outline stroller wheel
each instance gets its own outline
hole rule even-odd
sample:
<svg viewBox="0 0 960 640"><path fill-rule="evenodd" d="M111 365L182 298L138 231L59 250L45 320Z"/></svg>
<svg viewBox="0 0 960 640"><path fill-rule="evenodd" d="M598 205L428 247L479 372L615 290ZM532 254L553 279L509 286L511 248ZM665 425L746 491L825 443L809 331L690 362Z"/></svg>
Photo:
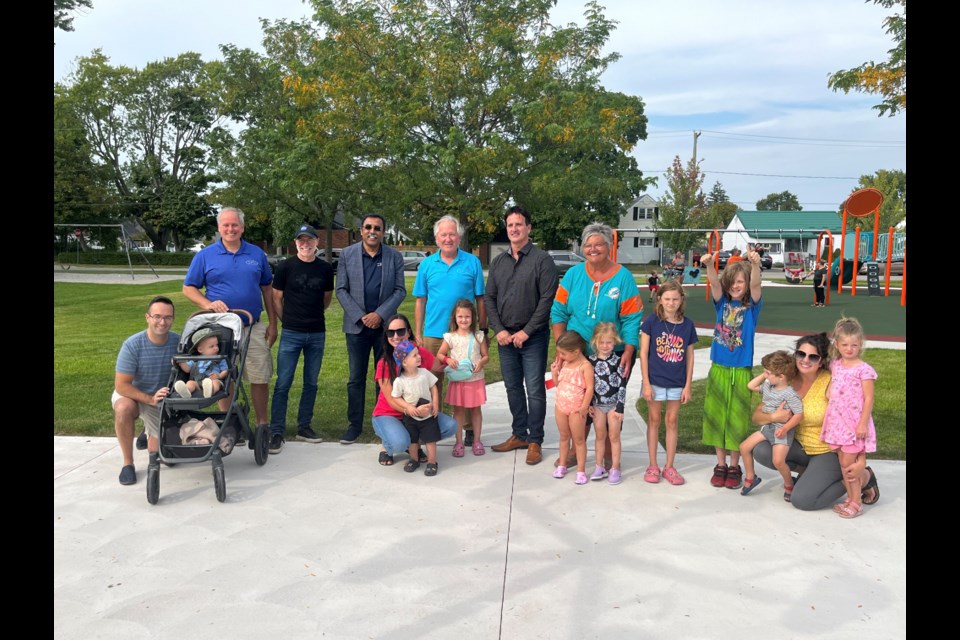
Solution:
<svg viewBox="0 0 960 640"><path fill-rule="evenodd" d="M220 465L213 468L213 472L214 482L217 500L220 502L224 502L226 497L226 488L224 468Z"/></svg>
<svg viewBox="0 0 960 640"><path fill-rule="evenodd" d="M269 456L269 445L270 435L269 428L265 426L258 426L254 438L254 448L255 462L259 465L264 465Z"/></svg>
<svg viewBox="0 0 960 640"><path fill-rule="evenodd" d="M146 489L148 502L152 505L157 504L159 497L159 467L151 464L148 468Z"/></svg>

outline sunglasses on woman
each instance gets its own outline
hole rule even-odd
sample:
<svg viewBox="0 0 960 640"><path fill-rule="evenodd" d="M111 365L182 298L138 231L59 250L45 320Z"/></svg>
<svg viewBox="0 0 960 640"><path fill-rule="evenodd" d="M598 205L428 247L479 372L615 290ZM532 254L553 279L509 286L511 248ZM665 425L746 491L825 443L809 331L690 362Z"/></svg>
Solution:
<svg viewBox="0 0 960 640"><path fill-rule="evenodd" d="M814 353L809 353L801 351L796 351L794 355L797 360L801 361L807 359L813 363L818 363L821 359L821 355Z"/></svg>
<svg viewBox="0 0 960 640"><path fill-rule="evenodd" d="M405 336L408 332L408 328L402 327L404 328L392 329L386 329L385 332L386 337L388 338Z"/></svg>

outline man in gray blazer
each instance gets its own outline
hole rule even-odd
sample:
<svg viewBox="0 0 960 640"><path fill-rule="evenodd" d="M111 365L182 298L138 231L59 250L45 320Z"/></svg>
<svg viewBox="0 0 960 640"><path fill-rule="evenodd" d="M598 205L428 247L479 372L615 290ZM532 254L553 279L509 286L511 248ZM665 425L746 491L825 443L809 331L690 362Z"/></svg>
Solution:
<svg viewBox="0 0 960 640"><path fill-rule="evenodd" d="M395 314L406 294L402 255L396 250L381 243L386 228L384 218L378 214L368 214L363 220L361 227L361 241L343 249L339 258L335 290L337 298L343 310L343 324L349 361L348 402L348 426L340 440L340 444L353 444L362 433L365 404L365 393L371 348L374 355L374 365L382 358L383 342L383 323Z"/></svg>

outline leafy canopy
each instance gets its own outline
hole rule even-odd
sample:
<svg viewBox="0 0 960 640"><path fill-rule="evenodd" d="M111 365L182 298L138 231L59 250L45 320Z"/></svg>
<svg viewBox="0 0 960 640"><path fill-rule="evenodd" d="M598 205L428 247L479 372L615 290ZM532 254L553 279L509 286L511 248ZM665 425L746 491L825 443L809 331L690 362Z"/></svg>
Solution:
<svg viewBox="0 0 960 640"><path fill-rule="evenodd" d="M902 7L902 14L896 13L884 19L883 23L886 28L886 32L892 36L895 46L888 51L888 61L878 63L871 60L851 69L837 71L828 77L828 87L834 91L841 90L845 93L853 90L870 94L879 94L883 100L872 108L878 110L878 116L887 115L892 116L906 109L906 0L871 0L875 3L889 9L898 5Z"/></svg>

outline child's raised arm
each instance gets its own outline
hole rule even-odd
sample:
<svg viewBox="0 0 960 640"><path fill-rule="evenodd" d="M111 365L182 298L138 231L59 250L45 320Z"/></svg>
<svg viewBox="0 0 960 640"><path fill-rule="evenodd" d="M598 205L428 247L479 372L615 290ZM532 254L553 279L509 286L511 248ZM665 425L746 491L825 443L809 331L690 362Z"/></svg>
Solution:
<svg viewBox="0 0 960 640"><path fill-rule="evenodd" d="M758 392L762 384L766 378L766 373L762 373L749 381L747 386L751 391Z"/></svg>
<svg viewBox="0 0 960 640"><path fill-rule="evenodd" d="M707 275L708 283L711 289L712 297L715 303L721 299L723 292L713 254L708 253L701 257L701 266L705 266L707 270Z"/></svg>
<svg viewBox="0 0 960 640"><path fill-rule="evenodd" d="M761 262L760 254L755 251L748 251L747 258L751 265L751 300L755 302L759 301L761 297L761 284L762 274L760 262Z"/></svg>

